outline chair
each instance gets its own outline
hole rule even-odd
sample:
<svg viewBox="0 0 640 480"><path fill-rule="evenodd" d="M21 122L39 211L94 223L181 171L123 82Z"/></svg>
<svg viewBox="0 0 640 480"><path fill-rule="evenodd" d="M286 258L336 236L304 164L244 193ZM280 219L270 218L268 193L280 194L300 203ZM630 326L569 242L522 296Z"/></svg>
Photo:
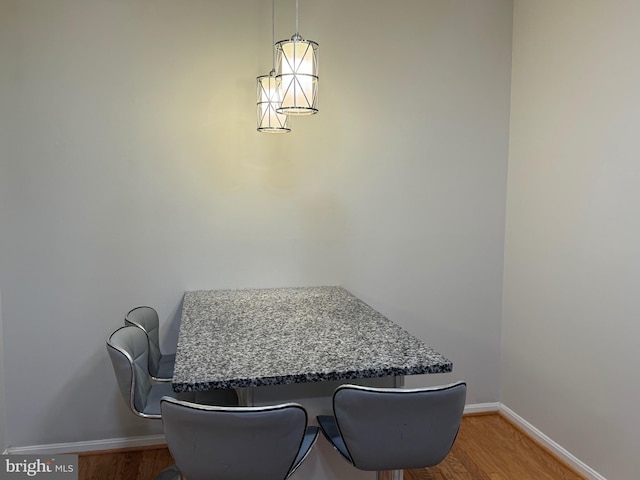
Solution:
<svg viewBox="0 0 640 480"><path fill-rule="evenodd" d="M451 450L459 429L466 398L466 382L457 383L431 388L409 389L375 388L352 385L342 385L335 390L333 397L334 415L322 415L317 417L322 433L339 453L357 469L369 471L399 470L434 466L442 461Z"/></svg>
<svg viewBox="0 0 640 480"><path fill-rule="evenodd" d="M197 480L283 480L292 475L306 457L316 440L319 432L318 426L307 426L307 413L301 405L294 403L260 407L209 407L165 397L161 401L162 420L167 444L176 464L164 470L157 476L155 480L176 480L180 479Z"/></svg>
<svg viewBox="0 0 640 480"><path fill-rule="evenodd" d="M147 334L149 346L149 359L148 370L153 380L169 382L173 376L175 360L175 354L161 354L159 338L159 318L155 309L147 306L140 306L129 311L124 320L125 325L134 326L140 328Z"/></svg>
<svg viewBox="0 0 640 480"><path fill-rule="evenodd" d="M129 326L124 326L112 333L107 341L107 347L122 396L133 413L141 417L157 419L161 418L160 401L162 397L167 396L209 404L230 405L238 405L238 398L234 389L215 390L204 392L177 393L173 391L171 383L152 383L148 370L148 343L147 336L140 328Z"/></svg>

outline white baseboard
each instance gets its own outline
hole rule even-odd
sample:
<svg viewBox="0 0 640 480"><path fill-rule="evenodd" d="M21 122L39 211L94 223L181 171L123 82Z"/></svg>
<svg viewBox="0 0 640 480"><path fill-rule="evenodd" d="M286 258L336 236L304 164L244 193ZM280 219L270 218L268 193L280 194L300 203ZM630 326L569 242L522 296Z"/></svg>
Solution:
<svg viewBox="0 0 640 480"><path fill-rule="evenodd" d="M489 413L498 413L500 408L500 402L491 402L493 403L488 403L470 404L465 406L463 414L466 415L480 414Z"/></svg>
<svg viewBox="0 0 640 480"><path fill-rule="evenodd" d="M520 428L528 435L582 475L588 480L608 480L584 463L546 435L506 406L498 402L465 405L464 414L478 414L495 412L503 415ZM19 447L10 447L5 450L4 454L53 454L76 453L126 448L132 448L166 444L164 435L153 435L151 436L107 439L100 440Z"/></svg>
<svg viewBox="0 0 640 480"><path fill-rule="evenodd" d="M572 468L588 480L607 480L601 475L576 457L546 435L523 418L501 403L499 412L525 432L529 436L539 443Z"/></svg>
<svg viewBox="0 0 640 480"><path fill-rule="evenodd" d="M20 454L25 455L34 454L38 455L49 454L54 455L54 454L77 453L127 448L131 448L167 444L163 435L151 435L153 436L121 438L52 444L26 446L16 447L9 447L2 453L7 454ZM491 403L475 404L465 406L464 414L473 414L493 412L499 412L500 403Z"/></svg>
<svg viewBox="0 0 640 480"><path fill-rule="evenodd" d="M18 454L27 455L34 454L38 455L49 454L53 455L56 454L77 453L127 448L134 448L157 445L164 445L166 442L164 435L151 435L142 437L116 438L99 440L75 442L51 444L16 447L9 447L3 452L6 454Z"/></svg>

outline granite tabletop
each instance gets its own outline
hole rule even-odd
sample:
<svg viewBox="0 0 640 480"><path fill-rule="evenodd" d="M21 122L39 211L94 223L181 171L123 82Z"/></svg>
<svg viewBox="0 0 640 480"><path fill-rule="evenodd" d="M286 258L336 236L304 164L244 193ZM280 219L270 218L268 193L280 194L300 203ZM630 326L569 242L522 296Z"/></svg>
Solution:
<svg viewBox="0 0 640 480"><path fill-rule="evenodd" d="M174 390L181 392L228 388L402 375L443 373L452 371L451 362L359 299L342 287L325 286L319 287L231 290L189 291L185 293L176 357L173 385Z"/></svg>

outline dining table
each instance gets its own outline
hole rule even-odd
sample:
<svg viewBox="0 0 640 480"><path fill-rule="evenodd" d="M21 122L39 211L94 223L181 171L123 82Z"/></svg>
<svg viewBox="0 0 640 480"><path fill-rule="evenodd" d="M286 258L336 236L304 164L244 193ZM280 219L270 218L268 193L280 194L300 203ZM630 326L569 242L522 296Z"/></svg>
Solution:
<svg viewBox="0 0 640 480"><path fill-rule="evenodd" d="M197 290L184 292L172 388L177 392L202 391L233 387L242 393L243 404L252 405L299 400L310 412L309 419L315 419L315 414L331 413L331 393L340 383L356 383L400 387L406 375L451 373L453 366L451 361L341 286L312 286L306 287ZM308 458L293 478L320 480L333 478L338 471L354 480L372 478L348 465L325 447L319 458Z"/></svg>

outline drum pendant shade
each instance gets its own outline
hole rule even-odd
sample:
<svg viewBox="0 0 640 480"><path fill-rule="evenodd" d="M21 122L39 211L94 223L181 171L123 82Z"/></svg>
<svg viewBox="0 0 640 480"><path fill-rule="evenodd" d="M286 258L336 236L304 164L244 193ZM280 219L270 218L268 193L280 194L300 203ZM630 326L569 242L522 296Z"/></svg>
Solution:
<svg viewBox="0 0 640 480"><path fill-rule="evenodd" d="M278 67L278 73L276 77L280 83L280 94L281 106L275 110L284 115L311 115L318 112L318 43L304 39L297 33L289 40L284 40L276 43L276 63Z"/></svg>
<svg viewBox="0 0 640 480"><path fill-rule="evenodd" d="M258 123L257 131L265 133L286 133L290 132L288 116L277 112L277 110L280 106L280 91L279 87L280 81L275 77L275 73L273 70L269 75L265 75L257 77L257 125Z"/></svg>

